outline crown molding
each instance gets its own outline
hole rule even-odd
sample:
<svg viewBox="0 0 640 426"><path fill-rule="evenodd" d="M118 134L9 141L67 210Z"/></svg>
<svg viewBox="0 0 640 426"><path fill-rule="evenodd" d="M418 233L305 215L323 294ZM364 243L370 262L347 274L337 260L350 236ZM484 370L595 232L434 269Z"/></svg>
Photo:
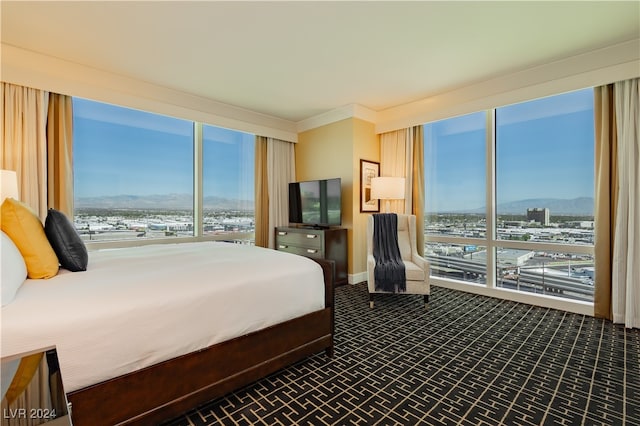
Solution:
<svg viewBox="0 0 640 426"><path fill-rule="evenodd" d="M634 39L629 41L566 58L488 80L378 112L376 124L376 133L382 133L483 110L580 89L602 85L631 78L640 77L640 39Z"/></svg>
<svg viewBox="0 0 640 426"><path fill-rule="evenodd" d="M56 58L2 43L1 81L73 96L77 96L173 116L297 143L299 133L346 119L355 118L374 123L376 134L485 109L640 76L640 38L622 43L541 65L377 112L360 104L351 104L296 122L270 116L188 93Z"/></svg>
<svg viewBox="0 0 640 426"><path fill-rule="evenodd" d="M2 43L0 47L2 52L1 81L53 92L95 100L201 122L218 126L293 142L297 142L297 134L295 122L259 113L192 94L57 58Z"/></svg>
<svg viewBox="0 0 640 426"><path fill-rule="evenodd" d="M299 121L296 126L298 134L299 133L350 118L356 118L373 123L376 123L378 112L358 104L350 104L345 106L331 110L321 114Z"/></svg>

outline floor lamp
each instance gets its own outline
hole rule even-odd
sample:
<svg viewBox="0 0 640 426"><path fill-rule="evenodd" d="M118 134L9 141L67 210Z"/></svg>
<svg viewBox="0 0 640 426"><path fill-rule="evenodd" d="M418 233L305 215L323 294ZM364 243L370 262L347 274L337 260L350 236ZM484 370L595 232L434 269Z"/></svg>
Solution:
<svg viewBox="0 0 640 426"><path fill-rule="evenodd" d="M374 199L385 200L385 213L390 213L390 200L395 199L405 199L405 178L399 177L374 177L371 181L371 198Z"/></svg>

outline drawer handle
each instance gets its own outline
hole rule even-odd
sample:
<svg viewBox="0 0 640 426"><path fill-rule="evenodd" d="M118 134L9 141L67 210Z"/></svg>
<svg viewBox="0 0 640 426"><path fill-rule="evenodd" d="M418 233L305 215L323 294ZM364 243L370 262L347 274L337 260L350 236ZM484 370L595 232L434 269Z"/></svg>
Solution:
<svg viewBox="0 0 640 426"><path fill-rule="evenodd" d="M307 249L307 253L309 253L314 254L318 252L318 250L314 249Z"/></svg>
<svg viewBox="0 0 640 426"><path fill-rule="evenodd" d="M279 231L278 234L280 236L288 235L287 234L287 232L283 231Z"/></svg>
<svg viewBox="0 0 640 426"><path fill-rule="evenodd" d="M278 248L282 249L287 248L289 247L286 245L279 245Z"/></svg>
<svg viewBox="0 0 640 426"><path fill-rule="evenodd" d="M314 234L306 234L306 238L310 239L314 239L317 238L318 235Z"/></svg>

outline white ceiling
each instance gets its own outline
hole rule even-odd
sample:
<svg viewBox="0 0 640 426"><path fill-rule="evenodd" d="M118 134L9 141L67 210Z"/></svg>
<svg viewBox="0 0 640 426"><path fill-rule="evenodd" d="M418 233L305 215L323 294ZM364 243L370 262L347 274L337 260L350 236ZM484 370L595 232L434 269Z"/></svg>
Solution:
<svg viewBox="0 0 640 426"><path fill-rule="evenodd" d="M640 38L640 1L538 2L372 2L249 2L177 1L39 2L2 0L2 43L204 97L246 109L296 122L350 104L358 104L379 111L500 76L626 41Z"/></svg>

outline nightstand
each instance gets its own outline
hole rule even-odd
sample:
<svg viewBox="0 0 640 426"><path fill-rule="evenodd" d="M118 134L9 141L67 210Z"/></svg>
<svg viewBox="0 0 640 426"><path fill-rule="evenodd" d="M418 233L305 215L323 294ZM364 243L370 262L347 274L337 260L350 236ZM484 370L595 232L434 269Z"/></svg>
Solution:
<svg viewBox="0 0 640 426"><path fill-rule="evenodd" d="M50 347L10 356L1 359L2 389L2 424L41 424L55 426L71 426L70 407L67 401L63 386L56 348ZM19 373L22 377L19 381L16 377ZM12 403L8 404L7 398L11 398Z"/></svg>

